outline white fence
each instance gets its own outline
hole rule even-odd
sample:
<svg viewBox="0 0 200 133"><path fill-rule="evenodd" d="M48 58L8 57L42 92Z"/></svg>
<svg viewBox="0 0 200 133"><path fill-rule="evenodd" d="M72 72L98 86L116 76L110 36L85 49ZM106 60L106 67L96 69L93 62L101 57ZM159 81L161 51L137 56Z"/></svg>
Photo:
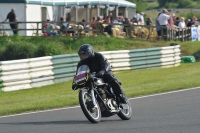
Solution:
<svg viewBox="0 0 200 133"><path fill-rule="evenodd" d="M78 54L67 54L65 55L49 56L37 58L27 59L8 61L2 61L0 67L1 72L0 77L0 86L1 91L11 91L39 87L66 81L71 80L74 75L76 70L76 66L79 60ZM111 51L101 52L109 61L111 63L113 72L114 71L124 70L137 69L155 67L172 67L177 66L181 63L180 52L180 45L175 45L177 46L161 47L156 48L138 49L133 50Z"/></svg>

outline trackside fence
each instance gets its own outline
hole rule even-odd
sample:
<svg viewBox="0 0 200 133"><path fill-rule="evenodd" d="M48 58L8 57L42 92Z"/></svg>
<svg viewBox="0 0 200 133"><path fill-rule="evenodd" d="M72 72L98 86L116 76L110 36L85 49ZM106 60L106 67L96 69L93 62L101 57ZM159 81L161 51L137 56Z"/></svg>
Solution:
<svg viewBox="0 0 200 133"><path fill-rule="evenodd" d="M172 40L177 41L191 41L192 39L192 28L196 28L194 27L188 27L184 29L180 29L178 28L174 29L168 28L161 26L149 26L145 25L125 24L110 23L92 22L61 22L57 21L57 26L62 27L61 25L67 26L64 28L66 29L56 29L54 30L58 32L57 36L63 36L75 38L84 37L94 36L105 35L109 37L111 36L121 38L125 38L140 39L150 41L154 41L163 40L168 41ZM43 22L17 22L18 27L20 27L16 29L12 29L18 31L18 35L27 36L47 36L44 34L46 30L44 26L46 22L42 21ZM8 26L8 24L12 24L10 22L2 23L0 21L0 36L8 36L12 33L10 28L4 28L4 26ZM156 29L159 28L160 30L160 34L159 36ZM88 26L83 26L83 25L87 25Z"/></svg>
<svg viewBox="0 0 200 133"><path fill-rule="evenodd" d="M61 55L41 57L37 58L25 59L20 60L4 61L0 62L0 90L5 92L31 88L54 84L56 83L68 81L74 77L76 69L76 66L79 60L78 54L64 54L66 55ZM153 48L139 49L129 50L113 51L109 51L101 52L109 61L111 64L113 72L114 71L126 70L147 68L156 67L172 67L180 65L181 60L180 55L180 44L175 46L161 47Z"/></svg>

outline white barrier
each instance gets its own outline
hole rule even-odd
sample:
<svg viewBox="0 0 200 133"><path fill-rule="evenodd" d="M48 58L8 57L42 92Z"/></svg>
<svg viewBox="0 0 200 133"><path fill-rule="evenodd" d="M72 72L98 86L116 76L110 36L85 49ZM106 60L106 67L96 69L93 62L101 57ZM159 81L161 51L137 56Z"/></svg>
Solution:
<svg viewBox="0 0 200 133"><path fill-rule="evenodd" d="M19 60L7 61L3 61L0 66L1 72L0 82L1 82L0 86L2 91L11 91L39 87L66 81L71 80L74 75L76 70L76 66L79 60L78 54L67 54L65 55L50 56L37 58ZM175 46L163 47L156 48L138 49L132 50L110 51L101 52L108 60L111 64L113 72L114 71L124 70L137 69L155 67L170 67L177 66L181 63L180 52L180 46L179 45Z"/></svg>

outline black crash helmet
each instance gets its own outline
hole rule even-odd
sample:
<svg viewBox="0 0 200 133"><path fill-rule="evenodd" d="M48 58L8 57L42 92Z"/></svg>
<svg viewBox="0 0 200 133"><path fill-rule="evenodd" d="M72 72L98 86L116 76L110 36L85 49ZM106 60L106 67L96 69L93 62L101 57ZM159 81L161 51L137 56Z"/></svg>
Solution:
<svg viewBox="0 0 200 133"><path fill-rule="evenodd" d="M89 56L87 57L94 56L94 52L93 47L89 44L84 44L80 46L78 51L78 55L81 57L82 54L87 55Z"/></svg>

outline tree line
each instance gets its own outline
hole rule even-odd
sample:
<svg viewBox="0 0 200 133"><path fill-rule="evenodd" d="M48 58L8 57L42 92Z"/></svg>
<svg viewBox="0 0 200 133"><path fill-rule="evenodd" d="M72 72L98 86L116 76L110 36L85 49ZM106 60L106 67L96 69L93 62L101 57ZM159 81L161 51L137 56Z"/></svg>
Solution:
<svg viewBox="0 0 200 133"><path fill-rule="evenodd" d="M194 6L193 2L197 2L196 3L200 2L200 0L157 0L159 7L156 8L164 8L162 7L169 8L193 8L191 7L196 8L192 6ZM148 6L147 7L148 3L147 0L126 0L128 1L136 4L137 8L136 9L137 12L145 11L146 10Z"/></svg>
<svg viewBox="0 0 200 133"><path fill-rule="evenodd" d="M200 0L158 0L159 7L170 7L170 6L174 7L183 8L190 7L192 4L192 2L200 2Z"/></svg>

